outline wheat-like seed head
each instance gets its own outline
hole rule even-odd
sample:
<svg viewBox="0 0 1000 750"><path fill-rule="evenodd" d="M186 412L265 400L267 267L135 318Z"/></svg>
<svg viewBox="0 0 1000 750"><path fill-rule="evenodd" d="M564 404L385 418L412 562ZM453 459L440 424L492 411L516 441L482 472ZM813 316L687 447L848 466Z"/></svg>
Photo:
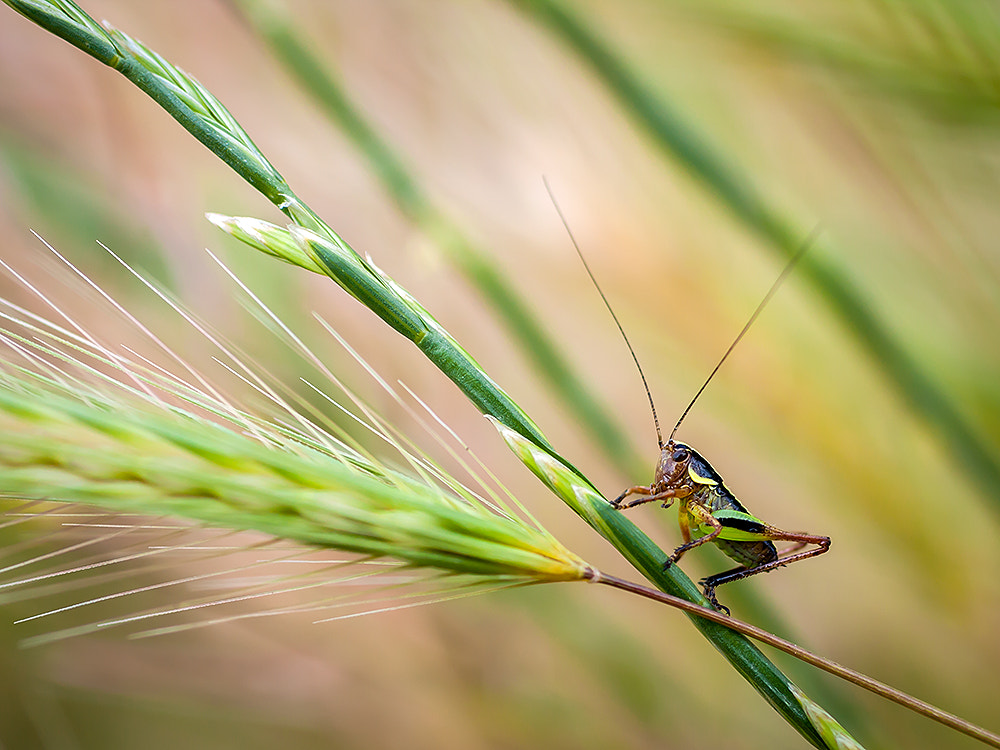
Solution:
<svg viewBox="0 0 1000 750"><path fill-rule="evenodd" d="M406 471L383 464L324 431L286 406L286 417L300 419L300 427L291 427L247 414L205 389L98 345L96 340L37 317L30 319L8 302L1 314L10 322L0 336L10 352L0 367L0 488L23 498L85 503L118 512L181 517L224 528L257 530L282 539L374 557L390 557L414 567L518 583L585 579L590 567L520 513L483 500L427 461L412 459L420 471ZM14 359L26 360L27 366L11 364Z"/></svg>
<svg viewBox="0 0 1000 750"><path fill-rule="evenodd" d="M358 455L329 456L301 449L295 453L284 451L279 438L270 446L176 408L159 409L146 404L74 393L72 389L38 376L7 373L0 380L0 485L8 492L32 498L81 502L121 512L179 516L228 528L260 530L281 538L368 555L392 557L419 566L461 573L540 580L570 580L583 577L586 566L549 536L519 520L499 515L415 478L364 462Z"/></svg>

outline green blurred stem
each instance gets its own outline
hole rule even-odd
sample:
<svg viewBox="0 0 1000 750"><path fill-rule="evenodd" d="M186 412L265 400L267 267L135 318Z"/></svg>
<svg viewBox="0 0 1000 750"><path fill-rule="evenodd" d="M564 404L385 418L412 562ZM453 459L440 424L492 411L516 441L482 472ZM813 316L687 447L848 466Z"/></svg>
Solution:
<svg viewBox="0 0 1000 750"><path fill-rule="evenodd" d="M978 65L966 64L934 46L929 48L869 39L861 44L828 28L780 21L748 6L739 8L698 7L691 10L717 27L729 29L746 41L787 57L840 73L881 95L892 96L932 117L951 122L982 123L995 128L997 110L1000 106L1000 93L990 57L992 42L987 46L979 36L994 25L965 18L958 4L934 6L948 13L961 27L962 36L956 40L964 51L974 54ZM906 19L898 19L890 12L889 24L902 20L926 21L918 7L908 3ZM905 42L910 32L903 28L895 29ZM928 32L940 31L938 23L932 21Z"/></svg>
<svg viewBox="0 0 1000 750"><path fill-rule="evenodd" d="M802 661L843 679L933 720L967 735L993 747L1000 748L1000 736L974 724L856 671L813 653L772 633L746 622L729 617L714 610L662 592L599 572L594 570L591 582L603 584L660 602L727 627L749 637L773 647Z"/></svg>
<svg viewBox="0 0 1000 750"><path fill-rule="evenodd" d="M801 235L765 201L749 179L739 173L733 161L710 144L661 97L654 95L598 35L560 0L508 0L539 23L546 26L589 65L610 92L671 160L681 165L737 218L774 249L789 257L801 243ZM818 258L833 253L814 253L801 268L888 378L952 453L953 459L980 483L982 499L1000 513L1000 459L957 409L877 317L876 306L864 297L844 272Z"/></svg>
<svg viewBox="0 0 1000 750"><path fill-rule="evenodd" d="M490 304L538 373L615 465L630 474L648 471L648 462L638 456L629 438L580 378L538 321L526 302L492 258L471 242L454 222L437 208L399 155L379 133L351 99L344 85L322 60L316 56L290 22L287 10L271 0L230 0L257 33L268 43L272 51L329 117L350 139L367 160L388 194L403 214L439 247Z"/></svg>

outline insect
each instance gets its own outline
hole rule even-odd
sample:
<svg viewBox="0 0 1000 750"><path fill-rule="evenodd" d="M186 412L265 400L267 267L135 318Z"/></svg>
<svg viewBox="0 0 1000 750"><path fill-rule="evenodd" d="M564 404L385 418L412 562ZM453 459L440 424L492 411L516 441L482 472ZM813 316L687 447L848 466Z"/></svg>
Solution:
<svg viewBox="0 0 1000 750"><path fill-rule="evenodd" d="M669 508L675 500L679 503L678 516L683 543L674 550L664 567L677 563L686 552L708 542L714 542L723 553L740 564L735 568L701 579L705 596L715 608L730 613L716 598L715 589L720 585L743 579L828 552L831 544L829 537L800 532L789 532L764 522L750 513L727 486L718 471L699 453L688 445L675 440L674 436L694 404L809 246L811 236L788 263L735 339L686 408L664 443L649 388L630 343L625 339L640 372L652 410L660 453L652 484L629 487L610 504L617 509L624 510L649 502L661 502L663 508ZM779 553L774 542L790 542L791 546ZM624 502L629 496L638 496L630 502Z"/></svg>
<svg viewBox="0 0 1000 750"><path fill-rule="evenodd" d="M714 467L692 447L671 438L661 446L661 453L652 484L630 487L611 503L616 509L623 510L648 502L661 501L664 508L670 507L676 498L679 502L679 523L684 543L674 550L664 568L678 562L687 551L708 542L713 542L729 557L739 563L737 567L705 578L700 581L707 599L718 609L730 613L716 598L715 589L719 586L825 553L832 545L829 537L799 532L788 532L766 523L751 514L728 488ZM792 546L780 553L775 546L776 541L793 542ZM640 495L639 499L622 504L629 495Z"/></svg>
<svg viewBox="0 0 1000 750"><path fill-rule="evenodd" d="M652 412L660 453L652 484L629 487L610 504L615 508L623 511L648 502L660 502L664 509L678 501L678 517L683 543L675 549L664 566L664 570L678 562L686 552L709 542L715 543L723 553L738 563L737 567L701 579L705 596L716 609L730 613L716 598L715 589L720 585L743 579L828 552L831 544L829 537L805 533L784 531L761 520L750 513L727 486L718 471L699 453L688 445L674 440L674 436L692 407L811 243L815 230L788 263L763 299L677 421L666 442L663 438L650 390L639 361L618 319L593 275L557 205L557 210L588 273L619 329L640 374ZM779 553L774 542L790 542L791 546ZM626 502L633 495L636 499Z"/></svg>

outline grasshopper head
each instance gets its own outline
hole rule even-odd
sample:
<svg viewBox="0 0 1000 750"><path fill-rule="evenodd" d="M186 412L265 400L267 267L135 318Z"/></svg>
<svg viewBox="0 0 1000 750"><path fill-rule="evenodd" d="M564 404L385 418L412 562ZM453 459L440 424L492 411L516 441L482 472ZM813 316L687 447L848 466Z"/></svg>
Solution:
<svg viewBox="0 0 1000 750"><path fill-rule="evenodd" d="M689 446L678 441L670 440L663 446L654 481L658 489L688 487L692 492L704 485L715 485L721 483L721 479L708 462Z"/></svg>
<svg viewBox="0 0 1000 750"><path fill-rule="evenodd" d="M673 488L682 486L690 483L690 478L688 468L693 455L692 449L685 444L670 439L663 447L653 483L659 488Z"/></svg>

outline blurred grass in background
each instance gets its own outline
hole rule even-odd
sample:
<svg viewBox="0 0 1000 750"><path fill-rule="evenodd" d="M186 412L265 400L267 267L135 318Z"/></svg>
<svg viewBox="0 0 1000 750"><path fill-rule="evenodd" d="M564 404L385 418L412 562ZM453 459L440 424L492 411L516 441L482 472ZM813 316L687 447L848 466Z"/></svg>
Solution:
<svg viewBox="0 0 1000 750"><path fill-rule="evenodd" d="M552 441L609 494L652 477L656 444L640 383L623 345L574 256L541 183L545 173L646 367L665 425L687 402L781 268L770 250L660 149L579 59L531 15L499 2L290 3L292 21L382 137L406 161L422 191L507 272L578 372L649 459L641 477L613 467L551 393L426 230L399 211L367 161L283 71L228 5L207 3L133 4L109 0L85 5L193 73L228 106L299 193L350 241L411 290L534 417ZM802 742L676 616L608 592L550 587L323 625L293 616L135 642L108 633L19 652L16 604L0 610L6 680L0 737L9 747L223 747L319 746L796 747ZM655 96L666 102L782 215L825 232L815 260L838 267L869 301L869 309L952 404L995 460L1000 434L1000 253L995 250L1000 20L985 3L756 3L751 14L743 5L631 2L573 5ZM784 616L806 646L995 729L1000 602L997 492L985 487L802 277L793 276L701 400L679 435L706 454L749 508L770 523L833 536L831 555L720 592L739 607L747 587ZM207 210L279 220L246 186L126 82L5 9L0 29L0 211L4 257L44 278L53 266L26 228L37 230L154 326L159 312L94 242L99 238L151 276L289 384L305 367L282 346L261 338L201 247L215 249L292 327L323 347L309 313L318 309L391 382L401 378L436 410L564 543L605 569L625 568L570 515L550 501L448 382L330 285L235 246L200 217ZM868 747L973 747L973 743L845 686L840 693L863 717ZM89 326L114 339L85 298L54 274L47 289ZM639 519L669 549L678 543L673 514L648 509ZM351 383L400 425L409 418L359 377ZM723 569L722 556L702 551L684 559L692 575ZM203 342L168 331L196 362Z"/></svg>

